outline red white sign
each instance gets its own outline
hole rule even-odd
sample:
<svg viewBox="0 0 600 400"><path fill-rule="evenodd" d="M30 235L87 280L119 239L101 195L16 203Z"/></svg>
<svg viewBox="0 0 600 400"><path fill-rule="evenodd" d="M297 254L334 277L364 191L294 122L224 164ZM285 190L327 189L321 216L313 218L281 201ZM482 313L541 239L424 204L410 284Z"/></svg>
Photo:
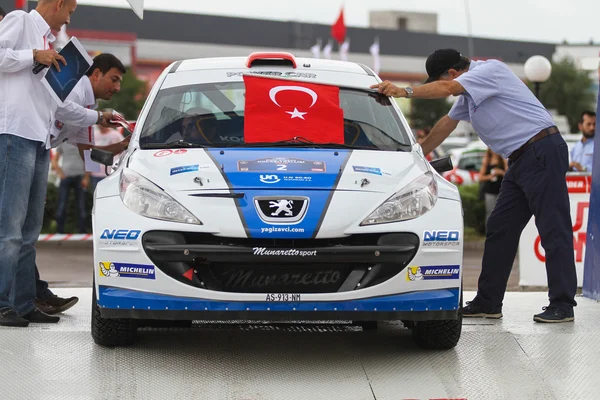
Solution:
<svg viewBox="0 0 600 400"><path fill-rule="evenodd" d="M591 176L567 176L566 180L569 193L587 193L587 194L591 193Z"/></svg>
<svg viewBox="0 0 600 400"><path fill-rule="evenodd" d="M244 76L246 90L245 99L244 138L246 143L267 142L273 142L293 139L299 137L315 143L344 143L344 128L343 111L339 105L339 86L325 85L255 76Z"/></svg>
<svg viewBox="0 0 600 400"><path fill-rule="evenodd" d="M166 150L161 150L154 153L154 157L163 157L168 156L172 154L184 154L188 151L185 149L179 149L175 150L165 149Z"/></svg>
<svg viewBox="0 0 600 400"><path fill-rule="evenodd" d="M576 265L578 287L582 287L584 261L586 244L590 194L591 190L591 176L567 176L566 180L568 189L571 209L571 216L573 224L573 232L574 254ZM547 286L547 278L545 266L545 253L541 244L541 240L535 224L534 218L532 218L522 233L519 248L519 256L520 286Z"/></svg>

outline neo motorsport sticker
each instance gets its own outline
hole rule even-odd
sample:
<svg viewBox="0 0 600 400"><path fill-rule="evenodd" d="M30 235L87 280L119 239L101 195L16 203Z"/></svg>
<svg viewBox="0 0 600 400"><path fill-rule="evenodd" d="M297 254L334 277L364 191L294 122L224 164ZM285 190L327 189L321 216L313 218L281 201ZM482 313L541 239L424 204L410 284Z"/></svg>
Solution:
<svg viewBox="0 0 600 400"><path fill-rule="evenodd" d="M407 275L406 280L409 281L432 280L449 279L459 279L460 265L452 265L450 266L409 266L407 269Z"/></svg>

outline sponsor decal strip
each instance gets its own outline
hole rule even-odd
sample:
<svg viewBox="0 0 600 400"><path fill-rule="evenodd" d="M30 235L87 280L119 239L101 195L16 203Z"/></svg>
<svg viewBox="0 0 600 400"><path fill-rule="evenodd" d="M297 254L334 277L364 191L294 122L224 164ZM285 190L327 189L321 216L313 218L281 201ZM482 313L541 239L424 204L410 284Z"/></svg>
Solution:
<svg viewBox="0 0 600 400"><path fill-rule="evenodd" d="M424 231L423 238L423 247L456 247L460 246L460 232L457 230L433 230L429 231Z"/></svg>
<svg viewBox="0 0 600 400"><path fill-rule="evenodd" d="M272 250L264 247L254 247L253 250L255 256L295 256L300 257L313 256L317 256L317 250L313 250L307 251L309 250L285 249L276 249Z"/></svg>
<svg viewBox="0 0 600 400"><path fill-rule="evenodd" d="M407 269L407 273L406 280L409 281L432 280L451 279L458 279L460 272L460 265L450 265L448 266L409 266Z"/></svg>
<svg viewBox="0 0 600 400"><path fill-rule="evenodd" d="M194 172L199 170L199 165L198 164L194 165L183 166L171 168L170 173L171 176L183 173L190 172Z"/></svg>
<svg viewBox="0 0 600 400"><path fill-rule="evenodd" d="M99 276L110 278L130 278L155 279L155 267L152 265L145 265L111 262L99 262Z"/></svg>

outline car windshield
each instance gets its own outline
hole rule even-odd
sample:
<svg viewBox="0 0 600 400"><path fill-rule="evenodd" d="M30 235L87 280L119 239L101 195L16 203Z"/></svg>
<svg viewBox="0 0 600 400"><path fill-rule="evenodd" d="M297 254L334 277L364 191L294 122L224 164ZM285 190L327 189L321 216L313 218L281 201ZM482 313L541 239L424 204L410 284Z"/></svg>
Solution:
<svg viewBox="0 0 600 400"><path fill-rule="evenodd" d="M183 86L161 90L154 101L144 124L140 138L140 148L147 149L181 147L216 147L249 146L244 144L244 121L245 87L243 82L226 82ZM344 113L344 145L336 146L379 150L402 151L410 151L411 141L401 121L389 98L368 90L361 90L340 88L340 105ZM304 140L293 143L287 141L286 144L303 147L315 144ZM281 142L274 141L263 145L281 145Z"/></svg>

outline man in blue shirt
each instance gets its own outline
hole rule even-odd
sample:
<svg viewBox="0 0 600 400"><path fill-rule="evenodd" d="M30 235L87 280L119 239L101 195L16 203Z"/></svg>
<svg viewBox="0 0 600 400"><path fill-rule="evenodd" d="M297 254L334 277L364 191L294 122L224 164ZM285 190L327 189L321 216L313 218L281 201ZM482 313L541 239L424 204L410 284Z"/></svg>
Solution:
<svg viewBox="0 0 600 400"><path fill-rule="evenodd" d="M587 171L591 173L593 165L594 139L596 124L596 113L592 111L584 111L581 115L578 126L582 136L581 141L577 142L571 151L571 162L569 166L571 171L585 172Z"/></svg>
<svg viewBox="0 0 600 400"><path fill-rule="evenodd" d="M577 285L570 206L565 176L569 166L568 148L548 112L522 81L503 63L497 60L471 61L453 49L440 49L428 57L426 67L429 77L425 85L414 88L399 88L387 81L371 86L387 96L436 99L460 95L447 116L441 118L421 145L425 155L438 147L456 127L460 120L470 121L482 140L493 150L509 160L509 164L496 205L488 220L487 234L477 295L463 310L463 317L502 318L502 303L511 269L518 249L520 234L533 215L545 250L549 292L549 305L539 314L534 315L534 322L569 322L574 320L575 297Z"/></svg>

